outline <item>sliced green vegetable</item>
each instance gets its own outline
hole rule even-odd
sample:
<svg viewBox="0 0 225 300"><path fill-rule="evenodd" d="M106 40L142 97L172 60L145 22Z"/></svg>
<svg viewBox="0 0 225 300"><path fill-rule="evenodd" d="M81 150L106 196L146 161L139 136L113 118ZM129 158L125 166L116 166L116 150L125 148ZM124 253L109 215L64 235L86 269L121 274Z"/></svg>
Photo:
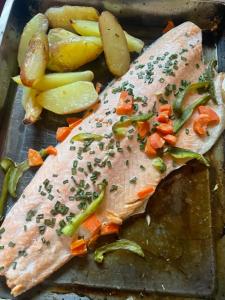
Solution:
<svg viewBox="0 0 225 300"><path fill-rule="evenodd" d="M72 236L77 230L80 225L91 215L95 212L102 202L104 198L105 194L105 185L102 184L101 186L101 190L99 196L83 211L78 214L74 217L72 219L62 230L62 233L67 236Z"/></svg>
<svg viewBox="0 0 225 300"><path fill-rule="evenodd" d="M208 167L210 166L208 160L202 155L196 152L191 151L191 150L175 147L169 147L166 152L167 153L168 153L173 157L177 159L196 159Z"/></svg>
<svg viewBox="0 0 225 300"><path fill-rule="evenodd" d="M3 218L3 216L5 204L7 199L8 191L8 184L11 172L11 170L13 167L14 166L10 166L7 171L5 175L2 187L0 198L0 222Z"/></svg>
<svg viewBox="0 0 225 300"><path fill-rule="evenodd" d="M203 81L205 82L201 82L193 83L189 85L181 92L180 92L176 98L173 103L173 109L175 113L180 114L182 113L182 105L186 95L191 92L194 92L198 90L199 89L207 89L209 87L210 83L209 81Z"/></svg>
<svg viewBox="0 0 225 300"><path fill-rule="evenodd" d="M114 124L112 128L113 133L118 136L124 137L126 133L126 129L125 131L124 127L127 127L133 124L134 125L138 122L142 122L147 121L155 114L151 113L148 113L146 114L136 115L129 117L122 117L122 120L115 123Z"/></svg>
<svg viewBox="0 0 225 300"><path fill-rule="evenodd" d="M11 170L10 177L8 183L8 190L10 194L12 197L16 197L16 191L19 180L22 176L24 172L28 170L30 168L27 160L17 165Z"/></svg>
<svg viewBox="0 0 225 300"><path fill-rule="evenodd" d="M217 62L216 60L212 60L208 65L205 71L200 77L200 81L209 81L210 83L209 90L209 94L210 92L211 97L215 104L218 104L218 102L216 98L215 87L214 83L214 79L216 74L215 67L216 69Z"/></svg>
<svg viewBox="0 0 225 300"><path fill-rule="evenodd" d="M120 239L122 240L117 240L117 241L110 244L105 245L95 250L94 256L94 260L98 263L102 263L104 259L104 256L106 253L118 250L127 250L132 252L142 257L144 257L144 254L142 248L136 243L132 241L124 239Z"/></svg>
<svg viewBox="0 0 225 300"><path fill-rule="evenodd" d="M177 133L188 120L192 115L194 111L194 109L200 105L204 105L205 104L211 99L211 95L207 94L200 98L195 101L187 107L184 109L183 113L182 113L180 118L175 120L174 123L174 129L173 127L174 133Z"/></svg>
<svg viewBox="0 0 225 300"><path fill-rule="evenodd" d="M159 171L159 172L164 173L166 171L167 167L165 163L162 158L158 157L154 159L153 159L152 163L153 167Z"/></svg>
<svg viewBox="0 0 225 300"><path fill-rule="evenodd" d="M72 137L71 141L85 141L89 140L100 141L104 138L103 137L102 135L99 135L91 133L82 133L78 134Z"/></svg>
<svg viewBox="0 0 225 300"><path fill-rule="evenodd" d="M11 166L15 166L15 164L12 159L6 157L6 158L1 159L0 163L0 167L2 168L4 172L8 172L7 171Z"/></svg>

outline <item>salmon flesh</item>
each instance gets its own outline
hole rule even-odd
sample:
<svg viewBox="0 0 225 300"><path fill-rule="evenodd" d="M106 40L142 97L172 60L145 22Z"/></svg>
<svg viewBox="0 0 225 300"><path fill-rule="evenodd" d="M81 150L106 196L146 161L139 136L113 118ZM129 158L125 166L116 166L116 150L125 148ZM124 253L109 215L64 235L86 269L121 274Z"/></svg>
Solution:
<svg viewBox="0 0 225 300"><path fill-rule="evenodd" d="M141 143L133 126L129 126L127 135L122 139L117 139L112 132L112 125L121 119L115 111L122 90L127 90L133 94L135 101L137 113L157 112L162 104L162 94L170 104L174 99L173 92L186 82L198 82L206 67L202 61L202 38L201 29L191 22L185 22L162 36L144 51L140 57L133 62L129 70L123 77L112 82L99 96L100 103L94 112L84 119L78 127L74 128L65 141L57 145L58 154L47 158L5 219L0 230L0 242L1 248L0 265L1 275L6 277L11 292L15 297L38 284L72 258L70 247L72 238L60 235L60 227L95 198L98 186L103 180L108 182L104 201L96 212L99 220L104 224L111 223L121 224L124 220L133 215L144 211L149 197L140 200L136 194L148 185L156 188L160 181L173 171L185 164L187 160L175 161L169 156L164 159L168 169L162 174L152 166L152 160L142 150ZM197 109L178 133L176 146L204 154L210 149L223 131L225 122L224 105L222 97L222 82L225 74L221 73L215 76L215 86L217 106L211 99L208 103L220 117L220 124L208 128L209 135L200 138L193 129L193 121L198 114ZM105 137L100 141L94 141L88 144L78 140L71 145L71 138L78 133L94 133ZM185 100L184 106L193 102L200 95L191 93ZM78 229L77 236L82 234ZM49 220L46 225L45 219Z"/></svg>

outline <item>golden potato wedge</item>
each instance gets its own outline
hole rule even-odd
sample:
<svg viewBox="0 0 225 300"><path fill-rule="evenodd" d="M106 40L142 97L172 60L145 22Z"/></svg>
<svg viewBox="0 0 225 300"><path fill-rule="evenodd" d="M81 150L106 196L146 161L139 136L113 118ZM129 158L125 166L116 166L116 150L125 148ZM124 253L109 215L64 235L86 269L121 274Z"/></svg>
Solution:
<svg viewBox="0 0 225 300"><path fill-rule="evenodd" d="M57 114L66 114L78 112L82 111L88 108L94 104L98 99L98 95L93 84L94 83L83 81L79 81L70 84L46 91L41 93L37 96L37 100L40 105L46 109L51 111Z"/></svg>
<svg viewBox="0 0 225 300"><path fill-rule="evenodd" d="M130 56L129 52L126 38L121 26L113 15L109 11L104 11L99 18L99 27L102 39L104 52L106 60L107 65L111 73L116 76L121 76L127 72L129 68L130 64Z"/></svg>
<svg viewBox="0 0 225 300"><path fill-rule="evenodd" d="M46 33L48 28L48 21L47 17L43 14L39 13L40 14L35 15L26 25L23 30L20 40L18 52L18 63L21 68L21 66L24 60L27 49L31 39L35 33L36 34L38 32L42 32Z"/></svg>
<svg viewBox="0 0 225 300"><path fill-rule="evenodd" d="M78 38L80 37L76 34L61 28L55 28L50 30L49 29L48 37L48 41L50 46L52 46L57 43L59 42L73 38Z"/></svg>
<svg viewBox="0 0 225 300"><path fill-rule="evenodd" d="M84 36L93 36L100 37L100 35L99 26L97 21L77 20L71 20L71 25L75 31L76 32L81 35Z"/></svg>
<svg viewBox="0 0 225 300"><path fill-rule="evenodd" d="M74 30L79 34L83 36L93 36L100 37L100 35L99 26L97 21L96 21L76 20L71 20L71 24ZM128 48L129 52L135 52L140 53L144 46L144 42L141 40L129 34L125 31L124 32L127 40Z"/></svg>
<svg viewBox="0 0 225 300"><path fill-rule="evenodd" d="M23 89L22 104L24 108L25 112L25 114L23 122L25 124L32 124L36 122L39 118L43 109L42 108L38 103L36 100L37 91L31 88L24 86L22 87Z"/></svg>
<svg viewBox="0 0 225 300"><path fill-rule="evenodd" d="M56 27L63 28L69 30L73 29L72 28L70 22L71 19L76 19L95 20L93 21L98 20L99 16L98 12L95 8L91 7L73 6L64 5L66 6L58 7L53 7L48 9L45 13L49 21L49 24L51 28L58 28Z"/></svg>
<svg viewBox="0 0 225 300"><path fill-rule="evenodd" d="M21 70L20 74L21 80L23 84L29 87L32 87L35 82L36 81L40 80L40 78L44 75L46 67L48 60L48 43L47 36L45 33L41 32L35 34L30 41L25 57L23 64L21 66Z"/></svg>
<svg viewBox="0 0 225 300"><path fill-rule="evenodd" d="M72 71L87 63L96 59L102 52L102 42L100 38L96 37L80 37L66 40L55 44L50 46L49 51L49 58L48 69L54 71L62 72L67 71Z"/></svg>
<svg viewBox="0 0 225 300"><path fill-rule="evenodd" d="M92 81L94 77L94 75L92 71L85 71L81 72L77 72L57 73L47 74L43 76L40 80L34 83L33 88L34 88L39 91L44 91L62 86L68 84L78 81ZM22 82L19 75L12 78L17 84L22 84Z"/></svg>

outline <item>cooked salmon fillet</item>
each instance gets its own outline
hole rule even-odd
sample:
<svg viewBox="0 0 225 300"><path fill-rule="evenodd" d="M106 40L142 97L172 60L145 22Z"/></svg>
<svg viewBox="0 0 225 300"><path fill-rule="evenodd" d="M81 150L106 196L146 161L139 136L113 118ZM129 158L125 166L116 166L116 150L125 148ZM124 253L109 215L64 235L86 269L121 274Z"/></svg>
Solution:
<svg viewBox="0 0 225 300"><path fill-rule="evenodd" d="M187 162L186 160L175 163L171 157L164 158L168 169L165 173L161 173L152 166L152 160L141 150L136 131L132 125L129 129L127 136L118 140L112 133L112 125L121 118L114 111L119 101L120 91L124 89L133 91L137 112L146 113L152 111L158 111L162 101L160 97L166 93L166 98L171 104L174 97L170 89L175 90L179 88L184 81L193 82L198 81L205 68L202 59L202 38L200 28L190 22L186 22L168 32L149 47L143 53L131 66L127 74L110 84L99 96L100 103L96 110L84 120L79 127L74 128L66 140L57 146L58 156L49 156L40 168L17 202L6 217L0 230L1 234L1 254L0 259L1 275L5 276L12 293L15 297L38 284L72 258L70 250L71 239L60 234L60 225L64 226L62 220L66 222L96 196L97 185L104 180L108 182L104 201L96 213L102 223L115 223L120 224L128 217L144 210L149 197L140 200L136 194L148 185L156 188L160 181L171 172ZM215 105L210 99L209 104L220 117L220 124L208 128L209 134L203 138L198 136L193 129L193 121L198 113L197 110L177 135L177 146L203 154L209 150L224 129L224 104L222 99L221 88L224 75L220 73L215 77L216 94L219 104ZM71 138L78 133L93 133L104 136L101 142L94 141L90 143L78 142L71 144ZM196 94L192 94L185 98L185 106L200 96Z"/></svg>

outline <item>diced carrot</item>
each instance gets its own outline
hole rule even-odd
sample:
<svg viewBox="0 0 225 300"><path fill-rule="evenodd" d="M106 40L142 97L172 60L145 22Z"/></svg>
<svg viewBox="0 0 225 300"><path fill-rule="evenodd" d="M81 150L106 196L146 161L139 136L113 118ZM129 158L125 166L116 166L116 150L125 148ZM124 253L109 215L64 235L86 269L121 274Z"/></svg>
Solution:
<svg viewBox="0 0 225 300"><path fill-rule="evenodd" d="M116 109L116 113L119 115L129 115L133 113L133 97L130 95L129 95L127 91L122 91L120 95L119 103Z"/></svg>
<svg viewBox="0 0 225 300"><path fill-rule="evenodd" d="M150 138L148 138L145 146L145 152L149 157L153 157L156 156L157 152L156 151L151 145Z"/></svg>
<svg viewBox="0 0 225 300"><path fill-rule="evenodd" d="M99 94L101 91L103 85L99 82L98 83L97 81L96 86L95 88L97 93Z"/></svg>
<svg viewBox="0 0 225 300"><path fill-rule="evenodd" d="M168 112L170 111L164 111L166 112L161 112L156 119L156 121L160 122L161 123L168 123L169 119L169 117Z"/></svg>
<svg viewBox="0 0 225 300"><path fill-rule="evenodd" d="M57 130L56 135L56 139L59 143L60 142L64 141L69 134L70 134L71 130L69 127L59 127Z"/></svg>
<svg viewBox="0 0 225 300"><path fill-rule="evenodd" d="M28 160L29 166L39 166L43 164L43 160L39 152L31 148L28 151Z"/></svg>
<svg viewBox="0 0 225 300"><path fill-rule="evenodd" d="M206 136L207 131L207 127L209 123L210 119L210 117L206 114L200 114L195 120L193 124L193 129L198 135L202 136Z"/></svg>
<svg viewBox="0 0 225 300"><path fill-rule="evenodd" d="M45 150L48 155L57 155L57 149L51 145L49 146L45 149Z"/></svg>
<svg viewBox="0 0 225 300"><path fill-rule="evenodd" d="M67 121L68 125L70 125L77 121L78 120L80 119L76 118L70 117L72 118L66 118L66 123Z"/></svg>
<svg viewBox="0 0 225 300"><path fill-rule="evenodd" d="M218 115L211 107L207 106L199 106L198 109L199 113L202 114L207 114L210 120L209 119L209 124L214 125L218 124L220 121L220 119Z"/></svg>
<svg viewBox="0 0 225 300"><path fill-rule="evenodd" d="M174 22L171 20L170 19L167 23L166 27L163 29L163 33L165 33L169 31L175 27Z"/></svg>
<svg viewBox="0 0 225 300"><path fill-rule="evenodd" d="M87 253L87 245L85 240L83 239L78 239L80 240L75 240L75 241L71 243L70 250L71 248L71 253L75 256L82 255L86 253Z"/></svg>
<svg viewBox="0 0 225 300"><path fill-rule="evenodd" d="M101 225L101 223L97 217L96 214L92 214L89 218L88 217L82 225L85 229L87 229L90 233L94 234L100 229Z"/></svg>
<svg viewBox="0 0 225 300"><path fill-rule="evenodd" d="M147 196L151 196L149 195L153 193L151 192L154 192L155 188L150 185L148 186L147 186L138 192L137 195L139 198L140 199L146 198Z"/></svg>
<svg viewBox="0 0 225 300"><path fill-rule="evenodd" d="M145 121L146 122L137 122L137 129L138 133L142 139L143 138L148 134L148 133L150 129L149 122Z"/></svg>
<svg viewBox="0 0 225 300"><path fill-rule="evenodd" d="M147 143L149 139L150 144L153 148L154 149L159 149L163 147L165 143L165 142L161 136L157 133L156 132L152 134L151 134L147 141Z"/></svg>
<svg viewBox="0 0 225 300"><path fill-rule="evenodd" d="M84 119L77 119L77 120L69 125L69 128L72 129L78 126L83 120Z"/></svg>
<svg viewBox="0 0 225 300"><path fill-rule="evenodd" d="M161 105L159 108L159 112L165 112L170 116L172 112L172 106L169 104L163 104L165 105Z"/></svg>
<svg viewBox="0 0 225 300"><path fill-rule="evenodd" d="M169 124L161 123L163 124L161 124L156 127L157 131L164 135L171 134L173 133L173 126Z"/></svg>
<svg viewBox="0 0 225 300"><path fill-rule="evenodd" d="M169 144L174 146L175 145L177 140L176 136L168 134L168 135L163 136L163 139Z"/></svg>
<svg viewBox="0 0 225 300"><path fill-rule="evenodd" d="M103 224L101 228L101 235L117 234L118 234L120 226L118 224L112 223L108 223L110 224Z"/></svg>

